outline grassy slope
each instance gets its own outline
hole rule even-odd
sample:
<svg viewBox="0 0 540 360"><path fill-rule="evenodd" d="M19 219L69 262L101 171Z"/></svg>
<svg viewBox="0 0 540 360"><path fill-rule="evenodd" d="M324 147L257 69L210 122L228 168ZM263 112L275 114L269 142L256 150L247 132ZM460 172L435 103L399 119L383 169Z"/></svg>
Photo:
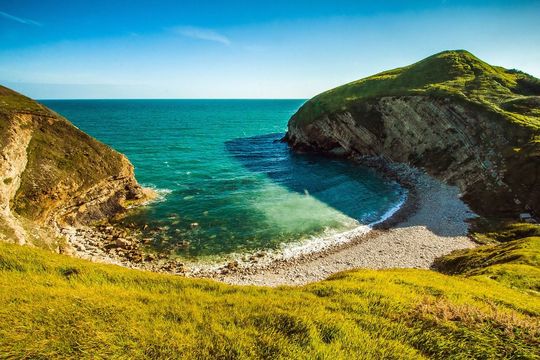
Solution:
<svg viewBox="0 0 540 360"><path fill-rule="evenodd" d="M438 260L435 265L440 271L451 274L461 274L469 277L478 276L488 277L506 285L507 286L524 290L536 295L540 294L540 226L532 226L524 223L506 226L494 232L480 234L476 235L478 240L486 245L473 250L457 251Z"/></svg>
<svg viewBox="0 0 540 360"><path fill-rule="evenodd" d="M27 150L28 156L28 163L22 178L21 184L15 198L15 210L20 214L31 219L38 219L51 201L51 192L63 192L59 184L73 190L78 189L86 189L111 176L115 176L121 173L123 166L122 156L117 152L81 131L65 120L61 119L52 124L47 123L42 125L43 131L35 131Z"/></svg>
<svg viewBox="0 0 540 360"><path fill-rule="evenodd" d="M510 121L537 131L540 131L540 111L538 106L540 91L540 80L522 72L489 65L466 51L446 51L429 57L412 65L380 73L336 88L323 93L308 101L299 112L295 120L300 125L318 119L322 114L344 110L352 103L382 96L427 95L459 99L483 106L490 110L502 115Z"/></svg>
<svg viewBox="0 0 540 360"><path fill-rule="evenodd" d="M108 265L101 265L25 247L0 243L0 357L53 358L85 358L108 357L133 358L175 358L181 355L191 358L358 358L360 353L366 358L473 358L533 358L540 355L540 298L538 293L539 237L528 238L507 243L500 248L498 261L493 261L491 245L460 254L464 266L446 263L447 268L465 274L452 276L424 270L353 271L334 275L329 280L298 288L235 287L212 282L130 270ZM520 272L529 280L515 282L507 277L494 277L493 273L509 272L525 264L536 273ZM524 232L513 232L515 237Z"/></svg>
<svg viewBox="0 0 540 360"><path fill-rule="evenodd" d="M61 197L66 195L66 191L84 190L111 176L119 175L124 167L123 156L114 150L78 129L65 119L37 102L0 85L0 146L8 139L7 131L12 121L17 121L13 114L29 114L34 115L34 129L30 143L27 150L28 162L22 177L21 184L15 197L13 207L17 213L31 220L40 220L43 216L46 209L50 209Z"/></svg>
<svg viewBox="0 0 540 360"><path fill-rule="evenodd" d="M0 85L0 112L9 114L19 112L36 114L41 115L51 115L51 111L46 108L33 100L14 91L5 87Z"/></svg>
<svg viewBox="0 0 540 360"><path fill-rule="evenodd" d="M8 118L14 113L28 113L42 115L49 115L50 113L43 107L33 100L0 85L0 146L5 146L7 139L6 133L8 129Z"/></svg>

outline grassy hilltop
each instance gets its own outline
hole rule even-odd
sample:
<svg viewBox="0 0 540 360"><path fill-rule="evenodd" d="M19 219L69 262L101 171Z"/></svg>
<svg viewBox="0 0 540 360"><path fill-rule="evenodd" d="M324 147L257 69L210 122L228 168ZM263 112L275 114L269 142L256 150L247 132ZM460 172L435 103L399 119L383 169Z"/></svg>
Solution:
<svg viewBox="0 0 540 360"><path fill-rule="evenodd" d="M382 96L396 96L427 95L465 101L485 107L515 123L540 132L540 80L521 71L490 65L464 50L454 50L439 53L411 65L387 71L343 85L325 92L308 101L299 113L297 120L300 124L311 121L326 113L345 110L352 104Z"/></svg>
<svg viewBox="0 0 540 360"><path fill-rule="evenodd" d="M425 170L431 175L451 184L459 186L468 204L478 213L489 216L515 216L519 213L533 211L540 214L540 80L517 70L490 65L464 50L441 52L411 65L384 72L340 86L316 96L304 104L289 122L286 139L294 148L350 155L382 156L392 161L406 163Z"/></svg>

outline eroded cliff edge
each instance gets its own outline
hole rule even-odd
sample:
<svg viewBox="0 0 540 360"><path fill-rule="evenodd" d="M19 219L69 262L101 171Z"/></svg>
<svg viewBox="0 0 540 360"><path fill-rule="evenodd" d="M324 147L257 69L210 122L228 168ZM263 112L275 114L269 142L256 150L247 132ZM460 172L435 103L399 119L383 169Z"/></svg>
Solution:
<svg viewBox="0 0 540 360"><path fill-rule="evenodd" d="M81 226L106 218L112 217L124 211L128 206L145 201L151 194L139 185L134 176L133 166L125 156L81 131L64 118L36 102L0 85L0 238L21 243L47 242L58 234L54 231L60 226Z"/></svg>
<svg viewBox="0 0 540 360"><path fill-rule="evenodd" d="M409 66L385 72L342 86L319 95L305 103L289 121L286 139L296 150L323 152L341 156L361 155L380 156L390 161L401 162L425 169L429 173L449 183L458 185L463 192L464 198L478 213L490 216L513 216L522 211L540 213L540 80L522 72L489 65L466 51L445 51Z"/></svg>

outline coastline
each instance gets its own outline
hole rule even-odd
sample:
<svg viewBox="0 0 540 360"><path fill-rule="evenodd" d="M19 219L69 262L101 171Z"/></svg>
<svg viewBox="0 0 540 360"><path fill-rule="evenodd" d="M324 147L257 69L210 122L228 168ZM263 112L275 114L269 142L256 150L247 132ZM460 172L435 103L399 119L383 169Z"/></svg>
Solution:
<svg viewBox="0 0 540 360"><path fill-rule="evenodd" d="M403 206L389 218L373 227L371 231L351 239L347 242L327 249L284 261L278 261L266 267L243 268L223 274L207 276L222 282L239 285L261 285L265 286L300 285L322 280L336 273L359 268L370 269L410 268L429 269L436 258L457 250L477 246L467 235L469 226L467 221L476 216L460 198L458 188L443 183L418 170L399 164L388 165L376 159L371 158L360 161L379 161L379 169L392 178L398 177L401 184L408 189L409 194Z"/></svg>
<svg viewBox="0 0 540 360"><path fill-rule="evenodd" d="M475 216L459 197L458 188L443 183L417 170L402 164L389 164L378 157L352 159L380 172L385 178L398 182L406 191L406 196L399 207L389 211L385 219L369 225L362 225L352 230L286 246L275 251L264 251L248 254L232 254L230 259L215 263L189 262L184 259L170 259L167 254L146 253L141 245L149 239L141 239L140 231L129 229L119 229L112 226L102 225L93 228L61 229L72 246L71 255L97 262L109 263L136 269L176 274L190 277L209 278L230 284L275 286L284 285L301 285L323 279L335 273L356 268L380 269L385 268L429 268L435 259L458 249L469 248L476 245L467 237L468 230L467 219Z"/></svg>

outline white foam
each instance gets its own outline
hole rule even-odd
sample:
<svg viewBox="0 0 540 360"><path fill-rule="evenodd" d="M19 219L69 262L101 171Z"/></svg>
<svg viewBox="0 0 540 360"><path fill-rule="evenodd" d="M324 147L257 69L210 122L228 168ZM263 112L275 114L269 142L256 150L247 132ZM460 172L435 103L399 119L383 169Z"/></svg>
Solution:
<svg viewBox="0 0 540 360"><path fill-rule="evenodd" d="M164 188L159 188L152 184L142 184L140 185L144 188L148 188L156 192L157 196L157 197L149 202L153 202L152 203L165 201L167 195L173 192L173 190Z"/></svg>
<svg viewBox="0 0 540 360"><path fill-rule="evenodd" d="M326 235L320 236L314 236L308 239L301 240L297 242L285 244L280 248L275 250L265 251L265 257L258 257L258 262L255 264L242 260L248 258L258 252L252 253L231 253L226 256L228 260L236 259L246 267L263 267L277 260L290 260L301 256L319 252L347 243L358 237L369 233L375 225L379 224L392 217L403 205L407 198L408 194L405 189L397 204L391 208L378 220L369 224L361 224L356 221L358 226L350 230L342 232L335 230L328 230ZM204 261L196 261L190 264L190 268L196 273L199 271L219 271L220 268L228 262L221 257L216 257L212 259L209 258Z"/></svg>
<svg viewBox="0 0 540 360"><path fill-rule="evenodd" d="M378 220L369 224L360 224L353 229L343 232L336 232L326 236L311 237L309 239L284 245L273 258L280 258L286 260L292 259L301 256L322 251L335 246L344 244L352 240L357 237L367 234L374 226L383 222L392 217L403 205L407 198L407 193L405 190L398 203L390 209Z"/></svg>
<svg viewBox="0 0 540 360"><path fill-rule="evenodd" d="M345 231L333 230L329 228L321 235L315 236L290 243L284 243L280 248L273 250L264 250L265 257L258 257L257 265L243 259L249 258L251 256L261 251L230 253L226 257L219 256L210 256L205 259L200 259L193 262L185 259L194 273L201 271L217 271L229 261L234 259L239 261L245 266L249 267L253 266L258 267L267 265L277 260L289 260L313 253L317 253L331 248L337 246L345 244L360 236L366 235L375 225L379 224L392 217L404 204L408 197L408 193L405 188L398 202L381 216L378 220L368 224L361 224L357 221L344 216L350 220L352 224L357 224L357 226L349 230ZM145 186L151 188L158 193L159 197L156 201L164 201L166 196L173 191L169 189L160 189L151 184Z"/></svg>

